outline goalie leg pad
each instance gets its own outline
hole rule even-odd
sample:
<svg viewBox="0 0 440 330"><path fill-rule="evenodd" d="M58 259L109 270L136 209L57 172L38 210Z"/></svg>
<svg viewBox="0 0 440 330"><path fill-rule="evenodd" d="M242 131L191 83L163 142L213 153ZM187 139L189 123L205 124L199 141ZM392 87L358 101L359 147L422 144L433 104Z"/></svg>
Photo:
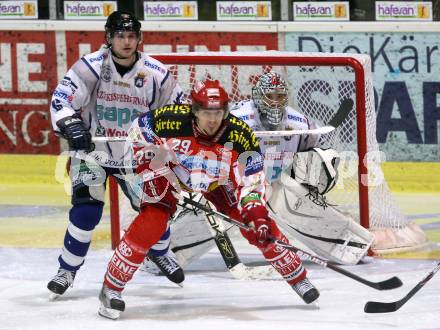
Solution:
<svg viewBox="0 0 440 330"><path fill-rule="evenodd" d="M268 203L273 211L272 215L287 234L292 238L299 241L305 245L318 255L337 263L344 264L356 264L367 252L373 240L373 235L366 229L361 226L352 219L333 207L324 203L317 202L314 198L311 198L309 190L284 173L281 173L281 180L273 185L273 193Z"/></svg>
<svg viewBox="0 0 440 330"><path fill-rule="evenodd" d="M179 208L171 223L171 233L172 231L170 246L171 249L175 254L179 264L182 267L196 260L213 248L215 244L209 223L208 223L204 212L199 210L190 210Z"/></svg>

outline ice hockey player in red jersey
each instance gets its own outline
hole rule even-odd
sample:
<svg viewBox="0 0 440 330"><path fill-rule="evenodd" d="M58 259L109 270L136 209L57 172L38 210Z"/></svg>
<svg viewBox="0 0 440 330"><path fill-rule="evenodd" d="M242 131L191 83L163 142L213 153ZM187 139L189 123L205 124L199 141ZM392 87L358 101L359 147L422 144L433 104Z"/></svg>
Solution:
<svg viewBox="0 0 440 330"><path fill-rule="evenodd" d="M265 258L300 296L308 304L319 298L319 291L308 281L306 271L297 255L293 252L274 244L268 238L269 234L287 243L288 240L269 216L265 204L265 178L263 168L263 159L257 139L248 125L243 121L229 114L228 109L229 96L218 81L197 82L191 92L192 105L168 105L140 116L132 125L129 135L134 154L138 162L137 173L142 179L141 211L132 223L121 240L109 263L100 295L99 315L113 319L118 318L125 307L121 294L126 284L133 276L151 247L157 242L166 229L168 221L176 210L176 194L182 190L200 193L221 212L252 227L250 231L241 231L243 236L260 250Z"/></svg>

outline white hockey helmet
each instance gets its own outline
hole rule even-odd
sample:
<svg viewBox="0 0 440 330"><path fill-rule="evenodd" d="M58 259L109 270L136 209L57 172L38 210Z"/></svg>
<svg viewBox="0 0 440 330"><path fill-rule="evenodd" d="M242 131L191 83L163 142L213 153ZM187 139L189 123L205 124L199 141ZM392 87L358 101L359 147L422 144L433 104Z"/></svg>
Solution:
<svg viewBox="0 0 440 330"><path fill-rule="evenodd" d="M273 72L269 72L260 76L254 87L252 89L252 99L256 106L262 120L263 121L272 126L277 126L282 122L288 102L288 88L285 81L278 73Z"/></svg>

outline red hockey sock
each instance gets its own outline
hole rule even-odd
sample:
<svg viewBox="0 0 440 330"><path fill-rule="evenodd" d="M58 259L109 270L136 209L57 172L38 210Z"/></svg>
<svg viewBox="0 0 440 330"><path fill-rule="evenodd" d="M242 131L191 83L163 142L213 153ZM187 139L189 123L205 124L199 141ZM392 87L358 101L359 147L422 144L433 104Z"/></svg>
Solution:
<svg viewBox="0 0 440 330"><path fill-rule="evenodd" d="M108 265L107 271L103 282L111 289L121 291L124 289L125 285L133 276L136 271L143 261L147 252L160 238L167 228L167 222L169 218L169 212L163 208L154 206L149 206L142 209L141 213L135 219L123 237L112 257Z"/></svg>
<svg viewBox="0 0 440 330"><path fill-rule="evenodd" d="M307 274L306 270L303 266L300 258L292 251L286 249L273 243L270 243L264 248L259 249L262 251L265 258L282 276L291 286L305 278ZM280 232L276 237L280 240L286 243L289 243L288 239Z"/></svg>

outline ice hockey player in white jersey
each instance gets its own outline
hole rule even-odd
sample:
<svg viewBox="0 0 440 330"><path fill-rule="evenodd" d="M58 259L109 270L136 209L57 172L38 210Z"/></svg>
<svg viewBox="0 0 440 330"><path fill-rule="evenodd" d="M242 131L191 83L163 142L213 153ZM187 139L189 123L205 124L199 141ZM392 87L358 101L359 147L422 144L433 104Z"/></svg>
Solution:
<svg viewBox="0 0 440 330"><path fill-rule="evenodd" d="M123 142L92 143L91 136L120 137L127 136L127 131L135 119L141 114L168 104L181 104L183 92L166 67L158 61L137 49L142 42L141 23L130 13L115 11L109 16L105 25L105 34L107 46L98 51L84 56L73 65L53 92L50 110L54 130L68 141L71 152L70 173L72 184L72 207L69 213L69 224L65 235L63 250L58 259L59 263L58 273L48 284L48 288L55 297L63 294L73 283L76 273L83 264L91 241L93 230L101 219L104 205L105 182L110 175L114 176L134 208L138 208L139 202L131 187L127 174L133 173L131 157L127 157ZM168 252L169 228L155 247L150 250L151 258L165 271L168 278L178 284L184 280L183 271Z"/></svg>
<svg viewBox="0 0 440 330"><path fill-rule="evenodd" d="M373 238L371 233L334 207L330 205L325 196L335 185L338 177L339 156L335 150L320 148L321 140L319 135L305 135L275 136L260 138L260 145L264 158L264 168L267 181L272 185L268 204L273 216L288 235L294 244L303 249L342 264L356 264L367 252ZM269 72L260 76L252 90L251 100L242 101L231 105L231 114L243 120L255 131L304 130L317 128L316 124L288 105L288 88L286 82L278 73ZM193 261L214 246L213 240L206 240L210 233L203 215L195 215L188 212L172 225L173 232L178 233L171 238L172 248L180 250L175 253L182 264ZM185 232L181 227L187 227L191 223L191 232Z"/></svg>
<svg viewBox="0 0 440 330"><path fill-rule="evenodd" d="M339 155L335 150L322 148L320 135L305 135L275 136L260 138L260 144L265 160L264 164L267 180L271 183L272 193L268 203L280 224L290 237L305 244L305 248L332 261L344 264L356 264L367 252L373 238L371 233L328 203L325 196L335 185L338 178ZM318 127L302 114L288 105L288 88L286 82L278 73L269 72L260 76L252 90L252 96L250 100L237 103L232 106L231 113L244 121L255 131L306 130Z"/></svg>

